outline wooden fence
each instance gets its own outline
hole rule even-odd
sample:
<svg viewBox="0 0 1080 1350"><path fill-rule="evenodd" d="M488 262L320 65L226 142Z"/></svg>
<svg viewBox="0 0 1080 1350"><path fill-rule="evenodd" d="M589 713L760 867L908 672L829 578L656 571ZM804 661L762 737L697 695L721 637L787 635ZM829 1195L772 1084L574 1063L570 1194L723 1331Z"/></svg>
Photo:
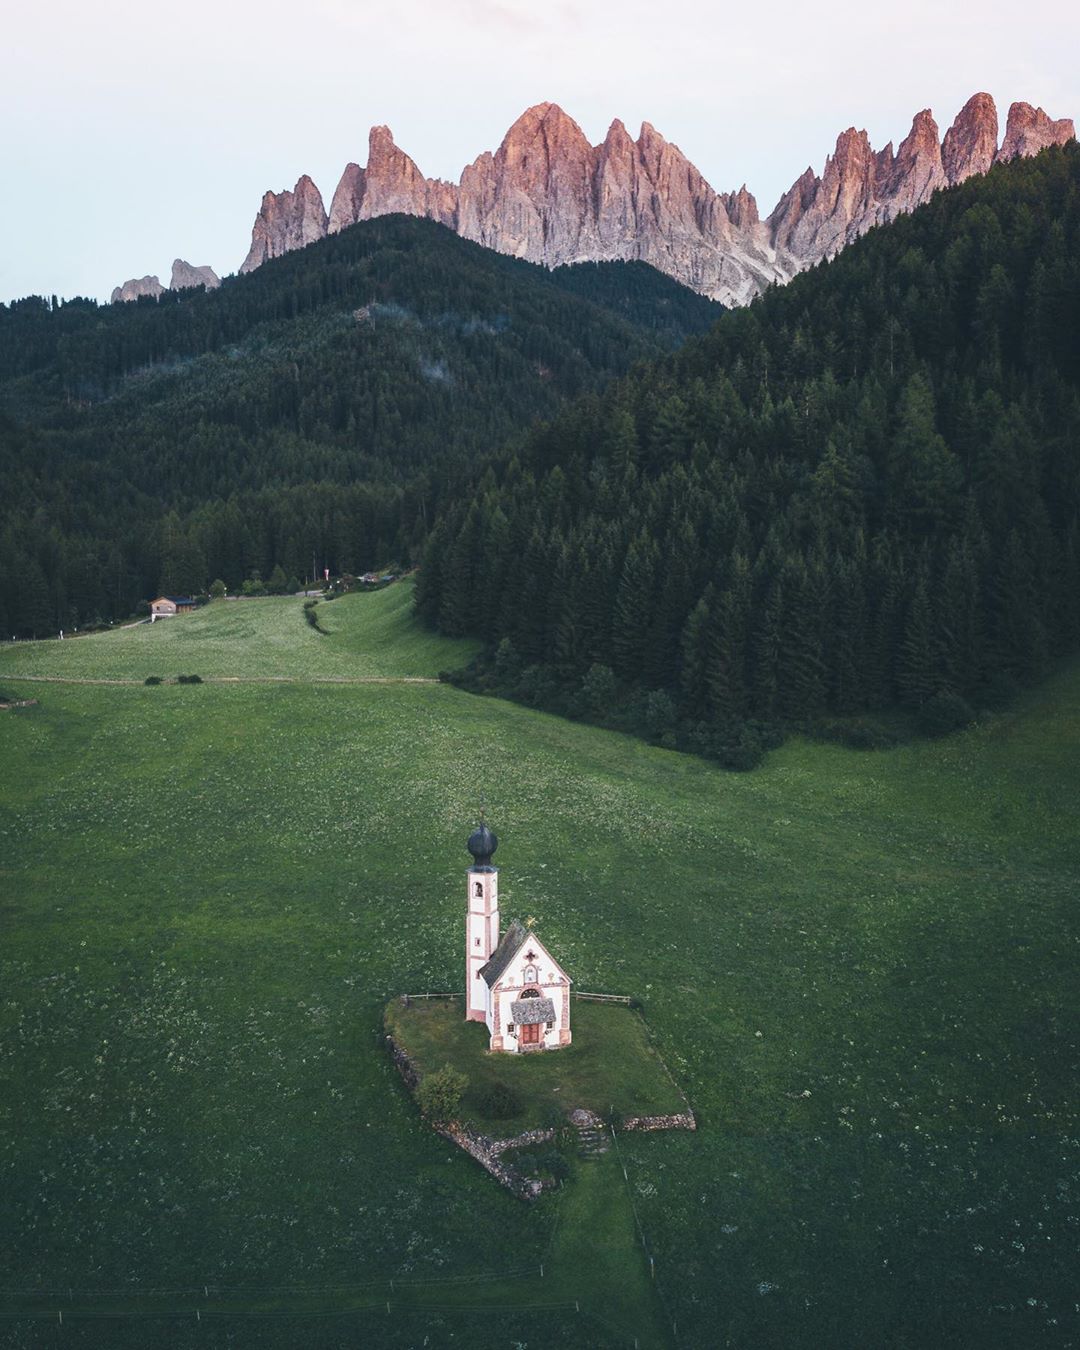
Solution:
<svg viewBox="0 0 1080 1350"><path fill-rule="evenodd" d="M631 996L623 995L613 995L580 991L575 991L573 996L578 999L601 1002L616 1003L626 1005L630 1004L632 1000Z"/></svg>

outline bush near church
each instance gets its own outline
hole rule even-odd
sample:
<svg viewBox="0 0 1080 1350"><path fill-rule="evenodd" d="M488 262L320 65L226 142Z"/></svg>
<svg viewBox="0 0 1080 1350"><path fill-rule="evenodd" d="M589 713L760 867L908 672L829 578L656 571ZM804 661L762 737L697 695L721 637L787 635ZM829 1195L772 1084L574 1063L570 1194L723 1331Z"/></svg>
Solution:
<svg viewBox="0 0 1080 1350"><path fill-rule="evenodd" d="M416 1099L423 1116L436 1123L442 1123L452 1119L459 1107L468 1083L468 1078L448 1064L442 1068L424 1077L416 1090Z"/></svg>

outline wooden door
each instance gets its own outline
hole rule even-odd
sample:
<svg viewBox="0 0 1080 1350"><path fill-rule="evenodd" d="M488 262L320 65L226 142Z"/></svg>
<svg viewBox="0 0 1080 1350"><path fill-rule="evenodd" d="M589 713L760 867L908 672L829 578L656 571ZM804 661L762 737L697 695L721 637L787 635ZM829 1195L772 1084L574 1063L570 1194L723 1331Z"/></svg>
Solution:
<svg viewBox="0 0 1080 1350"><path fill-rule="evenodd" d="M531 1024L526 1024L521 1027L521 1041L523 1045L533 1045L539 1043L540 1026L538 1022Z"/></svg>

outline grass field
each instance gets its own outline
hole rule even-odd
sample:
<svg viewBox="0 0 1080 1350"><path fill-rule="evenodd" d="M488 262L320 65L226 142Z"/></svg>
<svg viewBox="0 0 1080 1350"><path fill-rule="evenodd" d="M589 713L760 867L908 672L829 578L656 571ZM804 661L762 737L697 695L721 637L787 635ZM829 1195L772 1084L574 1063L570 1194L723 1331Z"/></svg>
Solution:
<svg viewBox="0 0 1080 1350"><path fill-rule="evenodd" d="M641 1016L624 1006L573 1001L571 1015L573 1044L541 1055L491 1054L488 1050L489 1034L483 1024L464 1022L462 1004L455 1000L413 1001L406 1009L398 998L387 1004L386 1027L423 1075L449 1064L467 1078L469 1082L458 1118L492 1136L503 1137L552 1124L552 1113L584 1108L606 1117L611 1110L623 1116L673 1114L685 1109L683 1098L653 1046ZM511 1089L523 1104L519 1115L494 1121L484 1116L483 1102L489 1089L497 1082Z"/></svg>
<svg viewBox="0 0 1080 1350"><path fill-rule="evenodd" d="M319 680L435 677L441 669L463 665L475 651L475 643L440 638L423 629L412 613L412 582L406 580L376 592L350 594L317 606L321 634L305 622L302 597L219 600L189 614L92 635L39 642L6 643L0 646L0 669L5 677L17 675L140 681L151 675L167 677L190 673L212 678Z"/></svg>
<svg viewBox="0 0 1080 1350"><path fill-rule="evenodd" d="M0 1347L54 1344L91 1345L491 1345L766 1347L1066 1346L1077 1343L1076 1267L1080 1216L1080 1124L1077 1117L1080 665L1062 670L1014 711L949 740L868 755L793 741L748 775L436 684L306 684L312 669L416 676L453 663L458 650L419 632L393 590L331 604L331 639L289 622L291 600L236 605L247 631L199 645L200 616L87 641L0 650L0 687L40 698L38 707L0 713L0 1262ZM381 1009L395 992L450 987L459 977L466 837L482 795L499 834L503 911L533 914L579 987L638 994L661 1052L700 1118L697 1135L624 1136L615 1159L527 1211L458 1151L423 1128L377 1041ZM19 674L125 679L175 671L242 675L297 674L298 683L165 686L19 683ZM90 1311L170 1312L173 1322L87 1319ZM165 639L171 659L146 662L137 643ZM636 1224L657 1261L650 1284Z"/></svg>

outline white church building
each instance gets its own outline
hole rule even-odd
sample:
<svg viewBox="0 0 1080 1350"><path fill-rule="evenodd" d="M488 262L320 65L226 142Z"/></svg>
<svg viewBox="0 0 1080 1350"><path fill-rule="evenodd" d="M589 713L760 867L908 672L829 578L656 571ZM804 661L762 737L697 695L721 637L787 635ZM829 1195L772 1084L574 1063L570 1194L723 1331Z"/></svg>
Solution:
<svg viewBox="0 0 1080 1350"><path fill-rule="evenodd" d="M516 1053L555 1049L570 1043L570 978L533 930L514 919L501 938L498 899L498 871L491 861L498 844L496 836L483 822L471 835L466 846L475 860L467 872L468 902L466 925L466 1020L486 1023L490 1037L489 1050Z"/></svg>

